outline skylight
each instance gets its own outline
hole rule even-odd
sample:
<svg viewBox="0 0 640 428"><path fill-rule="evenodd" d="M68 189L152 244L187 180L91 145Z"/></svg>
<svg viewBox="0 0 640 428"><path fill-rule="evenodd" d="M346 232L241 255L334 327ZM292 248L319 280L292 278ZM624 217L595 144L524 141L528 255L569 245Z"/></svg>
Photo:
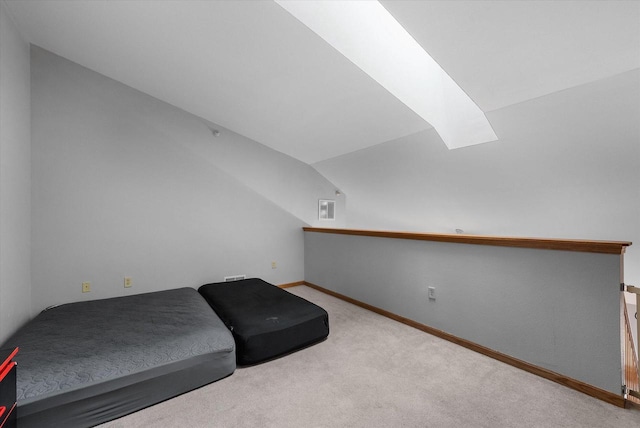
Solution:
<svg viewBox="0 0 640 428"><path fill-rule="evenodd" d="M495 133L482 111L378 1L308 1L274 0L282 7L366 73L412 110L433 126L449 149L458 148L497 140Z"/></svg>

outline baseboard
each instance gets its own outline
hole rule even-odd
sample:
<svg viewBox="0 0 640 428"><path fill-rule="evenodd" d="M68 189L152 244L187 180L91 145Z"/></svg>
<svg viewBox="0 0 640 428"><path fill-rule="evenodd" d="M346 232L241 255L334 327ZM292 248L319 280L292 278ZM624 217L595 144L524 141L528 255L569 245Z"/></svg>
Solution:
<svg viewBox="0 0 640 428"><path fill-rule="evenodd" d="M549 380L619 407L625 408L625 400L622 395L618 395L594 386L518 359L475 343L393 313L357 300L309 282L303 281L304 285L358 306L420 330L497 360Z"/></svg>
<svg viewBox="0 0 640 428"><path fill-rule="evenodd" d="M626 408L630 408L638 410L640 410L640 404L630 400L626 400Z"/></svg>
<svg viewBox="0 0 640 428"><path fill-rule="evenodd" d="M279 288L288 288L306 284L305 281L299 281L295 282L278 285Z"/></svg>

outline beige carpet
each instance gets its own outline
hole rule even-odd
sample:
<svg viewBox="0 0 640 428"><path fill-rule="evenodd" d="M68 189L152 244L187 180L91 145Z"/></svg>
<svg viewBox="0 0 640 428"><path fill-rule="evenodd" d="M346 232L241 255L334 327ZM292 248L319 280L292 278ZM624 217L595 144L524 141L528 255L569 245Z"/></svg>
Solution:
<svg viewBox="0 0 640 428"><path fill-rule="evenodd" d="M112 428L149 427L489 427L613 427L617 428L640 427L640 411L618 408L360 308L304 286L287 290L322 306L329 312L331 333L326 341L282 358L249 368L239 368L232 376L165 402L103 425Z"/></svg>

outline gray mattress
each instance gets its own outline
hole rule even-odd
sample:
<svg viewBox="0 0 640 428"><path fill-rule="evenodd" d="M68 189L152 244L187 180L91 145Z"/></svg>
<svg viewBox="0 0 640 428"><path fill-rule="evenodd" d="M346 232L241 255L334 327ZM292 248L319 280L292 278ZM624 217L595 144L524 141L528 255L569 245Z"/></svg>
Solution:
<svg viewBox="0 0 640 428"><path fill-rule="evenodd" d="M107 299L67 304L45 310L10 338L2 347L19 347L17 377L18 427L88 427L119 417L230 375L235 369L235 349L233 337L226 327L196 290L189 288L171 290Z"/></svg>

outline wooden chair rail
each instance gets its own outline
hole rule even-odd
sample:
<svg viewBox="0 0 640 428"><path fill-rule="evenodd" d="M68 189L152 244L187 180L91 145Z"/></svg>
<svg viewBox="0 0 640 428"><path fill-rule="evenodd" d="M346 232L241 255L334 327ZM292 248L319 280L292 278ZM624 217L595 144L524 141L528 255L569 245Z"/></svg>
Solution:
<svg viewBox="0 0 640 428"><path fill-rule="evenodd" d="M481 245L511 247L568 251L613 254L624 254L626 248L633 243L626 241L603 241L564 239L513 237L504 237L480 235L416 233L408 232L378 231L353 229L336 229L326 228L304 227L303 231L308 232L349 235L428 241Z"/></svg>

